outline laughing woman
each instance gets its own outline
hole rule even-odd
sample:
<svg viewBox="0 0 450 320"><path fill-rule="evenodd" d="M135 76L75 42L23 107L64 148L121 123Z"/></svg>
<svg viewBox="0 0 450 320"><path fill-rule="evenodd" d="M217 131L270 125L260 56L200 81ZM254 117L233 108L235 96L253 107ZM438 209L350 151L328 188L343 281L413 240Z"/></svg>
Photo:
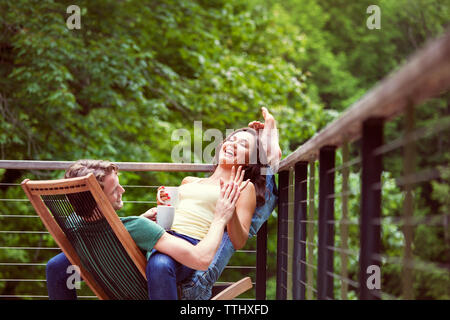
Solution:
<svg viewBox="0 0 450 320"><path fill-rule="evenodd" d="M259 138L258 132L251 128L244 128L235 131L226 138L216 151L217 164L211 176L207 178L188 177L184 178L179 189L179 202L172 227L170 233L194 244L198 243L207 233L214 215L214 208L219 196L220 187L225 181L234 180L238 183L244 179L234 213L226 228L234 248L239 249L243 247L247 241L252 217L256 207L264 203L265 199L265 176L261 174L261 170L267 162L266 155ZM179 263L169 256L156 251L152 255L147 266L147 274L150 299L178 299L177 284L194 274L194 270ZM236 166L240 167L235 170Z"/></svg>

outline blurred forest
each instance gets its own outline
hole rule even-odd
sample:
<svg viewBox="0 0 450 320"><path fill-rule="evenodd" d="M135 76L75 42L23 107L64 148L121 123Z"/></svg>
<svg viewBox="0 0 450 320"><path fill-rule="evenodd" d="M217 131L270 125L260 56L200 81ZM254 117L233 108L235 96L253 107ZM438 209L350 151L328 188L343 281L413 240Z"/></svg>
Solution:
<svg viewBox="0 0 450 320"><path fill-rule="evenodd" d="M289 154L335 118L390 72L394 71L428 40L440 35L449 27L450 5L449 0L363 0L355 2L340 0L170 0L148 1L138 0L50 1L1 0L0 8L0 158L12 160L71 160L91 158L131 162L171 162L171 151L179 142L171 140L172 133L181 127L194 133L194 121L201 121L203 132L211 127L221 130L241 128L254 120L262 120L259 107L267 106L277 120L283 157ZM422 217L431 215L446 216L447 225L439 227L421 226L415 229L414 255L423 260L448 267L450 259L450 238L448 233L450 136L448 130L418 145L417 167L440 169L441 179L421 183L416 190L415 216ZM36 263L22 268L0 265L0 279L45 279L45 262L58 252L54 250L17 250L0 248L0 261ZM384 162L383 216L401 216L403 194L395 179L402 174L402 161L400 152L391 155ZM450 275L441 268L437 271L428 266L416 274L413 296L417 299L450 299ZM23 190L16 184L27 178L36 179L59 178L64 172L0 170L0 199L24 199ZM178 185L186 174L204 176L204 174L155 172L123 172L120 177L122 185ZM449 94L445 93L418 108L416 126L430 127L450 117ZM0 247L56 247L49 235L37 233L0 233ZM124 195L125 205L119 214L123 216L141 214L149 208L149 204L134 201L155 201L154 189L129 187ZM269 220L269 236L268 299L275 299L276 249L276 210ZM0 282L0 295L46 295L45 282ZM383 230L383 250L393 256L401 256L403 239L401 226L388 224ZM39 219L0 217L1 230L44 231ZM383 270L382 290L400 297L400 266L393 264ZM35 214L31 205L25 201L0 201L0 215ZM375 3L381 8L381 30L368 30L366 7ZM81 29L68 30L66 8L74 3L81 8ZM397 138L403 125L401 118L386 125L385 140ZM251 265L256 260L253 255L236 253L230 265ZM220 281L238 280L247 270L227 269ZM350 198L350 218L358 219L359 200L357 196ZM358 168L352 168L350 186L357 194L359 186ZM358 251L358 234L350 230L349 248ZM358 268L356 260L349 260L349 276L356 280ZM188 162L202 162L201 154L188 154ZM349 299L357 298L357 290L350 288ZM340 200L336 199L336 219L339 219ZM253 239L245 249L256 247ZM339 299L339 283L335 294ZM350 153L357 157L357 148Z"/></svg>

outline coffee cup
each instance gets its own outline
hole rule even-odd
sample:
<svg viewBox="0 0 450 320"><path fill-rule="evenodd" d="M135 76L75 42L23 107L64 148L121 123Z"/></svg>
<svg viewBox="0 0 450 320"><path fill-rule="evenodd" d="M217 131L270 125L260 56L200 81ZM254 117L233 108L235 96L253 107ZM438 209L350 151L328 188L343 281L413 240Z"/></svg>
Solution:
<svg viewBox="0 0 450 320"><path fill-rule="evenodd" d="M157 208L156 220L157 224L164 228L165 230L169 230L171 227L173 223L175 213L175 209L173 206L165 205L158 205Z"/></svg>

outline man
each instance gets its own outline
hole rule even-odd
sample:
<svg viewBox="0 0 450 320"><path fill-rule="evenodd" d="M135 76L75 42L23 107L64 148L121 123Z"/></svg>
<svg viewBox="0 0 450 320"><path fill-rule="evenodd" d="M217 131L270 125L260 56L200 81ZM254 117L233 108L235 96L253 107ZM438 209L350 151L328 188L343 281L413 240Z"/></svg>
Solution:
<svg viewBox="0 0 450 320"><path fill-rule="evenodd" d="M210 264L220 243L225 227L232 215L241 189L245 188L245 183L240 187L243 177L232 177L228 183L221 186L221 194L217 203L213 223L205 238L195 246L164 231L164 229L149 219L136 216L121 218L124 225L140 249L149 252L154 248L159 251L171 256L181 263L197 270L206 270ZM71 178L85 176L89 173L93 173L111 204L116 211L123 207L122 195L125 191L119 182L118 167L109 161L95 160L78 160L65 172L65 178ZM68 278L67 269L71 264L64 254L60 253L49 261L46 268L47 286L50 299L77 299L76 290L68 288L66 284Z"/></svg>

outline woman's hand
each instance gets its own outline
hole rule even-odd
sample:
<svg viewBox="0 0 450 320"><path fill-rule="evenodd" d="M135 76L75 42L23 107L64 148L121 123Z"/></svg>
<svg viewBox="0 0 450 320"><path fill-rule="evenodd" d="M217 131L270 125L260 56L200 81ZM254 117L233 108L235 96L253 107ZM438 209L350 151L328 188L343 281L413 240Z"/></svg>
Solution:
<svg viewBox="0 0 450 320"><path fill-rule="evenodd" d="M158 208L155 207L151 208L144 213L139 216L144 217L156 222L157 210L157 209Z"/></svg>
<svg viewBox="0 0 450 320"><path fill-rule="evenodd" d="M164 188L165 188L164 186L160 186L157 190L157 205L165 205L165 202L169 200L170 200L170 198L169 194L165 192Z"/></svg>
<svg viewBox="0 0 450 320"><path fill-rule="evenodd" d="M239 186L239 191L242 191L247 186L250 181L250 179L247 179L244 183L243 181L245 174L245 170L242 169L242 166L239 166L236 174L236 171L235 166L233 166L231 170L231 174L229 180L230 183L232 181ZM222 187L223 182L222 177L220 180L221 185Z"/></svg>
<svg viewBox="0 0 450 320"><path fill-rule="evenodd" d="M277 172L282 153L279 144L278 130L277 128L275 119L271 113L264 107L262 107L261 110L264 119L264 123L257 121L253 121L248 124L249 127L257 131L259 135L261 142L265 149L267 153L267 159L269 164L274 172L275 173Z"/></svg>
<svg viewBox="0 0 450 320"><path fill-rule="evenodd" d="M239 198L241 191L246 187L250 180L249 179L244 182L243 181L245 173L245 170L242 170L242 166L239 166L236 174L235 166L233 166L231 172L230 179L226 184L222 178L220 178L220 195L219 199L216 204L216 217L222 219L225 224L230 220L235 210L236 203Z"/></svg>
<svg viewBox="0 0 450 320"><path fill-rule="evenodd" d="M265 129L263 128L270 129L276 128L275 119L272 114L271 115L267 108L263 107L261 109L262 115L264 119L264 123L259 122L261 121L253 121L248 124L249 127L253 129L259 133L261 133L260 130Z"/></svg>
<svg viewBox="0 0 450 320"><path fill-rule="evenodd" d="M239 185L234 182L235 181L230 181L226 183L220 178L220 195L218 200L216 204L215 213L215 219L219 219L225 226L231 218L235 210L235 206L240 194Z"/></svg>

